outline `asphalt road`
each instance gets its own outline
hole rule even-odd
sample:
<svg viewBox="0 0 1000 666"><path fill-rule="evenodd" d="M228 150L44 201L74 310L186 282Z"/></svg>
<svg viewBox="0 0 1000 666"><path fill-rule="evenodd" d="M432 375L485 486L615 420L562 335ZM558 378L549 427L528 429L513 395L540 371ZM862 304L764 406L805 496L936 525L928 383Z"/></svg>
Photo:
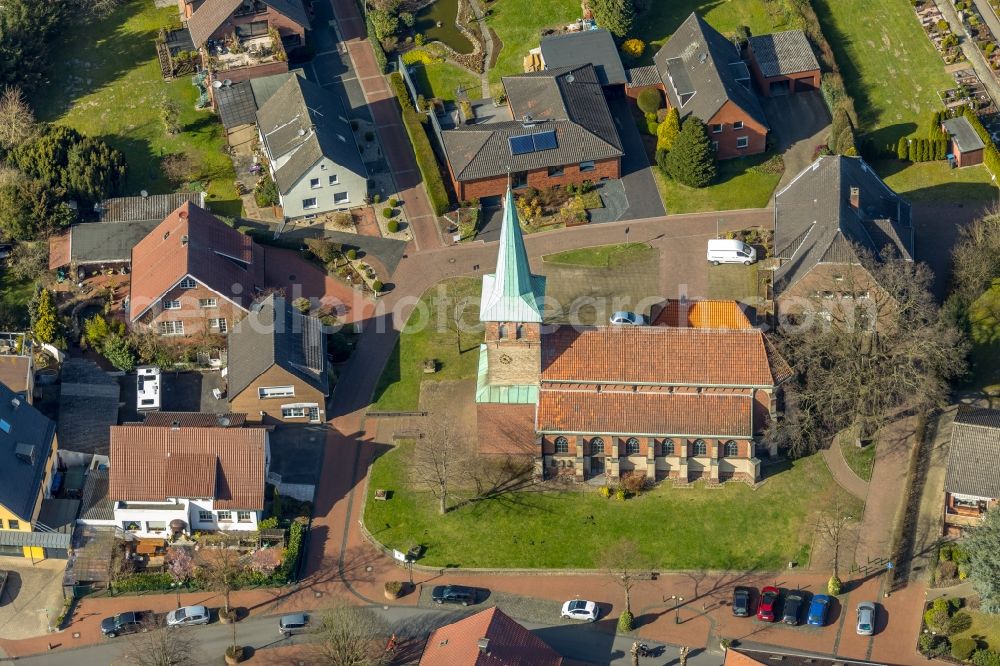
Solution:
<svg viewBox="0 0 1000 666"><path fill-rule="evenodd" d="M614 666L627 666L631 663L629 652L632 642L631 638L606 634L587 624L571 625L546 625L521 622L565 657L594 664ZM126 655L130 645L128 637L118 637L93 646L18 659L16 663L43 666L126 666L129 662ZM401 638L418 634L425 634L437 627L454 621L473 612L416 608L390 608L385 610L377 606L377 611L387 619ZM278 633L276 616L262 616L245 619L236 625L238 643L253 647L258 653L253 662L266 663L266 653L258 652L267 648L307 642L308 637L302 635L285 638ZM196 637L198 653L204 657L204 664L218 664L225 649L232 642L232 626L217 623L187 629ZM679 664L677 649L646 641L658 656L640 659L642 665L666 666ZM723 656L696 649L689 656L688 663L692 666L719 666Z"/></svg>

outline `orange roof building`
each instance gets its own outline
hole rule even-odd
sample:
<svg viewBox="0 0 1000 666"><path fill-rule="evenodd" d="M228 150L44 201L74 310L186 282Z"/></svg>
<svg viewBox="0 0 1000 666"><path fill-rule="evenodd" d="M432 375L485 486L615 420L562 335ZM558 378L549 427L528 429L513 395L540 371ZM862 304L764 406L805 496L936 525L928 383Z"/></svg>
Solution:
<svg viewBox="0 0 1000 666"><path fill-rule="evenodd" d="M497 608L493 607L454 623L438 628L428 640L418 666L562 666L564 659L543 641Z"/></svg>
<svg viewBox="0 0 1000 666"><path fill-rule="evenodd" d="M164 536L178 529L178 520L184 524L181 530L256 530L264 505L264 489L270 461L269 428L228 427L226 420L218 420L216 424L155 426L134 424L110 427L110 471L108 497L114 508L114 525L139 536Z"/></svg>
<svg viewBox="0 0 1000 666"><path fill-rule="evenodd" d="M476 396L480 452L489 454L528 455L534 458L537 477L569 475L581 481L599 475L620 476L636 474L652 479L670 478L683 482L704 479L712 483L733 479L754 482L760 478L761 436L775 413L777 388L792 372L735 301L667 301L653 309L650 326L549 326L543 332L540 317L517 317L515 310L505 317L481 317L486 325L485 343L481 347ZM509 242L521 234L515 209L504 216L498 268L510 284L535 284L544 291L544 282L533 282L523 243ZM537 303L545 299L543 291L531 294Z"/></svg>

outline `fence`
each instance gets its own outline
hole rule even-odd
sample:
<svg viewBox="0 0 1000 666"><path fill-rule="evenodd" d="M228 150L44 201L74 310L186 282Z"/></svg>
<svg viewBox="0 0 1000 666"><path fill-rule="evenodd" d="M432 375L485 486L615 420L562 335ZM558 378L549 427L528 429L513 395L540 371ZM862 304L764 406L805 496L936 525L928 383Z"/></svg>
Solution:
<svg viewBox="0 0 1000 666"><path fill-rule="evenodd" d="M435 140L433 147L438 158L446 163L446 156L442 134L443 130L435 112L427 113L417 105L417 101L419 94L415 84L412 79L408 68L404 63L401 56L397 60L397 69L402 75L417 111L427 116L432 127Z"/></svg>

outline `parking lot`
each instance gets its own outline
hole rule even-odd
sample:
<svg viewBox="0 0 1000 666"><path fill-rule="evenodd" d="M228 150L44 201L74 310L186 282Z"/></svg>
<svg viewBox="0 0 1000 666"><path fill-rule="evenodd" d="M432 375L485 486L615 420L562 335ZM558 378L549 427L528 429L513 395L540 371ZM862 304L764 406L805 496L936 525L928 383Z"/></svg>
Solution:
<svg viewBox="0 0 1000 666"><path fill-rule="evenodd" d="M50 559L32 564L30 559L15 557L0 557L0 570L8 572L7 580L0 598L0 636L7 639L19 639L46 634L48 627L61 614L63 606L62 583L66 560Z"/></svg>

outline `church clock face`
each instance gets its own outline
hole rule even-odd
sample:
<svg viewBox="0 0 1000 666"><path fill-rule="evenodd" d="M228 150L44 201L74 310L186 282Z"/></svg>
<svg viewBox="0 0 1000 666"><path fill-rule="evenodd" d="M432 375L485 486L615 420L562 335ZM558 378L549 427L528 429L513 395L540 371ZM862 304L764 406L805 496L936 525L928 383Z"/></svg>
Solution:
<svg viewBox="0 0 1000 666"><path fill-rule="evenodd" d="M512 359L508 354L504 353L506 354L502 354L499 358L500 363L505 364L510 364L512 361Z"/></svg>

